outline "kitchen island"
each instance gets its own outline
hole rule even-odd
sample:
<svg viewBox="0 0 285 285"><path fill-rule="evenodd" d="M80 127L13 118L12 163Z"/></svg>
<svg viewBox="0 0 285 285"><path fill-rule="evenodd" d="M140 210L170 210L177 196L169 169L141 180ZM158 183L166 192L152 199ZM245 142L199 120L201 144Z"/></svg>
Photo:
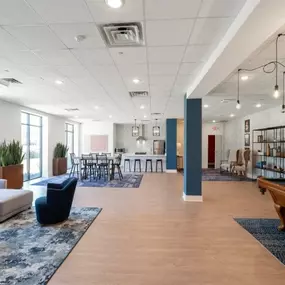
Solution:
<svg viewBox="0 0 285 285"><path fill-rule="evenodd" d="M152 160L152 164L153 172L156 172L156 160L158 159L162 159L163 170L165 173L166 167L166 156L165 154L161 155L153 154L141 154L129 153L125 153L123 155L122 153L122 158L121 167L123 172L124 170L124 163L125 159L130 159L130 163L131 171L132 173L134 170L134 160L136 159L140 159L141 161L141 168L142 172L145 172L145 167L146 159L150 159ZM129 170L129 166L127 161L126 164L125 171L128 172ZM150 163L148 163L148 165L147 172L151 172L150 167ZM158 165L158 172L160 172L160 162ZM138 163L137 166L137 171L139 171L138 168Z"/></svg>

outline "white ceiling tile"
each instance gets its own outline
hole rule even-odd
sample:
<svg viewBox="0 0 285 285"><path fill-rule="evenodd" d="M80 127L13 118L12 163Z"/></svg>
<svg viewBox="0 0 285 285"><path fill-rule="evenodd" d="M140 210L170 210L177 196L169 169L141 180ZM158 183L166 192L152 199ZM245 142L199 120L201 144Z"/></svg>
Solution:
<svg viewBox="0 0 285 285"><path fill-rule="evenodd" d="M47 26L5 26L5 30L7 30L11 35L17 39L22 42L31 49L33 50L42 49L59 49L66 48L64 44L57 37Z"/></svg>
<svg viewBox="0 0 285 285"><path fill-rule="evenodd" d="M247 0L203 0L201 8L199 12L199 17L233 17L237 16L237 15L244 5L246 1Z"/></svg>
<svg viewBox="0 0 285 285"><path fill-rule="evenodd" d="M167 45L171 46L180 45L186 45L188 41L194 22L194 20L190 19L186 19L182 20L175 20L153 21L147 21L146 26L146 37L148 46L162 46Z"/></svg>
<svg viewBox="0 0 285 285"><path fill-rule="evenodd" d="M106 5L105 1L101 1L87 0L87 4L93 16L95 22L100 23L120 22L139 21L143 21L143 0L137 0L125 1L124 6L120 9L112 9Z"/></svg>
<svg viewBox="0 0 285 285"><path fill-rule="evenodd" d="M157 19L169 19L196 18L201 2L201 0L173 0L145 0L145 4L146 18L147 20L152 19L150 20Z"/></svg>
<svg viewBox="0 0 285 285"><path fill-rule="evenodd" d="M223 37L230 26L234 19L235 18L207 18L205 19L197 19L193 32L191 36L189 44L209 44L214 43L218 40L219 40Z"/></svg>
<svg viewBox="0 0 285 285"><path fill-rule="evenodd" d="M198 66L202 63L199 62L192 62L188 63L182 63L179 70L179 74L183 75L192 74L197 71Z"/></svg>
<svg viewBox="0 0 285 285"><path fill-rule="evenodd" d="M149 71L150 75L173 75L177 74L179 68L179 64L159 64L152 63L150 64L149 65Z"/></svg>
<svg viewBox="0 0 285 285"><path fill-rule="evenodd" d="M41 15L44 20L50 23L81 23L92 22L92 17L84 0L27 0L28 3L35 9L37 13Z"/></svg>
<svg viewBox="0 0 285 285"><path fill-rule="evenodd" d="M209 54L210 50L210 46L206 45L194 45L187 47L186 52L183 59L183 62L195 62L204 61L205 59Z"/></svg>
<svg viewBox="0 0 285 285"><path fill-rule="evenodd" d="M134 64L146 63L147 59L146 58L146 48L142 47L130 47L126 48L113 48L109 49L109 51L114 61L117 65Z"/></svg>
<svg viewBox="0 0 285 285"><path fill-rule="evenodd" d="M133 77L124 77L123 79L125 83L126 87L128 91L148 91L149 87L148 78L147 76L142 76L140 77L141 83L139 84L134 84L132 80L133 80Z"/></svg>
<svg viewBox="0 0 285 285"><path fill-rule="evenodd" d="M39 15L30 7L29 6L25 1L20 0L0 0L0 25L30 25L43 23L43 21Z"/></svg>
<svg viewBox="0 0 285 285"><path fill-rule="evenodd" d="M109 54L107 50L108 49L81 49L77 50L72 50L72 52L82 64L87 65L98 65L111 64L113 63L112 59Z"/></svg>
<svg viewBox="0 0 285 285"><path fill-rule="evenodd" d="M56 67L59 72L64 76L69 78L74 79L88 78L90 75L90 74L84 67L80 65L72 66L68 65L70 66L58 66Z"/></svg>
<svg viewBox="0 0 285 285"><path fill-rule="evenodd" d="M151 96L156 96L160 97L161 96L169 96L170 94L170 89L168 88L167 90L166 88L162 86L163 87L159 87L151 85L150 86L150 91L149 89L150 95Z"/></svg>
<svg viewBox="0 0 285 285"><path fill-rule="evenodd" d="M123 77L128 76L134 78L140 78L148 75L147 65L145 64L125 64L123 65L117 65L117 67L120 73Z"/></svg>
<svg viewBox="0 0 285 285"><path fill-rule="evenodd" d="M35 55L36 54L44 60L45 64L50 65L61 66L68 65L72 66L73 65L80 65L79 61L75 58L75 56L70 52L71 51L66 49L64 50L47 50L41 51L43 50L37 51L35 51Z"/></svg>
<svg viewBox="0 0 285 285"><path fill-rule="evenodd" d="M11 54L7 55L7 58L12 62L16 64L23 65L44 65L44 61L32 52L30 51L13 51Z"/></svg>
<svg viewBox="0 0 285 285"><path fill-rule="evenodd" d="M50 25L51 28L62 41L68 48L82 49L91 48L96 48L105 47L105 44L101 37L101 36L95 24L93 23L84 23L82 24L78 23L76 24L54 24ZM75 37L79 35L83 35L87 37L83 41L79 42L75 41Z"/></svg>
<svg viewBox="0 0 285 285"><path fill-rule="evenodd" d="M190 84L193 79L193 77L189 75L178 75L175 81L174 88L174 90L181 90L182 93L185 93L190 85Z"/></svg>
<svg viewBox="0 0 285 285"><path fill-rule="evenodd" d="M167 89L171 89L173 86L175 79L175 75L153 75L151 76L150 77L150 85L156 87L160 88L161 87Z"/></svg>
<svg viewBox="0 0 285 285"><path fill-rule="evenodd" d="M179 63L182 59L185 49L186 48L182 46L178 46L176 47L150 47L147 49L148 55L148 59L150 63Z"/></svg>
<svg viewBox="0 0 285 285"><path fill-rule="evenodd" d="M7 53L11 53L11 51L16 50L27 50L28 48L23 44L19 41L12 37L8 32L1 28L0 29L0 43L1 41L0 48L0 55L4 55Z"/></svg>

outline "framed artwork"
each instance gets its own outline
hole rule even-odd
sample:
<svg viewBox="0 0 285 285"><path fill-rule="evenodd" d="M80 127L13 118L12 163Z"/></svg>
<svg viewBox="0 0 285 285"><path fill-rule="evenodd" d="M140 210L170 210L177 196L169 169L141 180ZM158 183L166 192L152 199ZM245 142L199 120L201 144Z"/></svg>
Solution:
<svg viewBox="0 0 285 285"><path fill-rule="evenodd" d="M250 147L250 134L245 134L244 137L244 144L246 147Z"/></svg>
<svg viewBox="0 0 285 285"><path fill-rule="evenodd" d="M245 133L249 133L250 131L250 120L248 119L249 120L245 120L245 126L244 124Z"/></svg>

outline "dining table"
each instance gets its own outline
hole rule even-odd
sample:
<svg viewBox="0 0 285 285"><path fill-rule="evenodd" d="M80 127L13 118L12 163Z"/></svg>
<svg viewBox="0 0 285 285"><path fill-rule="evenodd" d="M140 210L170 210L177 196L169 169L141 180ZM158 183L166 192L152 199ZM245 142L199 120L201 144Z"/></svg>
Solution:
<svg viewBox="0 0 285 285"><path fill-rule="evenodd" d="M79 164L80 170L81 170L84 169L84 176L79 170L79 180L83 180L88 178L87 173L87 162L91 160L97 161L94 159L90 159L90 157L77 157L78 161L79 159ZM107 156L108 163L108 167L109 171L108 172L108 181L111 181L113 178L114 180L114 173L112 173L113 168L111 168L111 166L116 158L117 157L111 156Z"/></svg>

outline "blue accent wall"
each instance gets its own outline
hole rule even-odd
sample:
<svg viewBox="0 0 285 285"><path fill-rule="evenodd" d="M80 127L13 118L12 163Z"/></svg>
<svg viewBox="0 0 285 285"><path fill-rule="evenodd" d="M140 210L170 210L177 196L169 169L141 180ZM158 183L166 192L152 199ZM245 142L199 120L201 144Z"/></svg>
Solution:
<svg viewBox="0 0 285 285"><path fill-rule="evenodd" d="M184 104L184 192L186 195L197 196L202 195L202 182L202 133L202 99L187 99L185 95Z"/></svg>
<svg viewBox="0 0 285 285"><path fill-rule="evenodd" d="M177 119L167 119L166 122L166 156L167 154L166 161L166 169L171 170L176 170L177 168Z"/></svg>

